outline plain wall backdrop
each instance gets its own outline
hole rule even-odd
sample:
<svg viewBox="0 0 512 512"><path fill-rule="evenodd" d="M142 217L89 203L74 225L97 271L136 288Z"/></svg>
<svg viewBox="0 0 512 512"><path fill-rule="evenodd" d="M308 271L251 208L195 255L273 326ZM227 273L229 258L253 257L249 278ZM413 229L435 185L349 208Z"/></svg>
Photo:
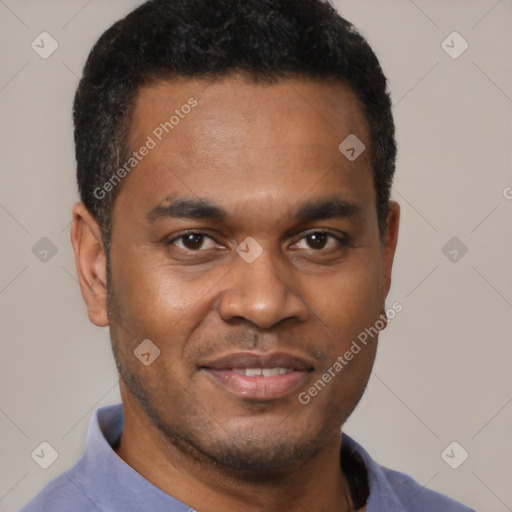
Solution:
<svg viewBox="0 0 512 512"><path fill-rule="evenodd" d="M388 78L394 106L399 154L392 197L402 205L401 229L388 307L398 300L404 307L381 335L377 360L366 394L345 428L380 463L410 474L422 484L460 500L480 511L504 512L512 510L512 389L510 363L512 356L512 58L512 2L508 0L351 0L335 2L342 15L355 24L373 47ZM141 2L130 0L0 0L0 128L1 152L0 225L2 234L0 276L0 511L14 511L81 456L90 415L98 406L119 401L116 370L110 350L108 330L96 328L88 321L78 285L69 237L72 204L77 200L71 111L73 97L88 51L103 31ZM44 441L57 451L58 457L48 469L42 469L30 455Z"/></svg>

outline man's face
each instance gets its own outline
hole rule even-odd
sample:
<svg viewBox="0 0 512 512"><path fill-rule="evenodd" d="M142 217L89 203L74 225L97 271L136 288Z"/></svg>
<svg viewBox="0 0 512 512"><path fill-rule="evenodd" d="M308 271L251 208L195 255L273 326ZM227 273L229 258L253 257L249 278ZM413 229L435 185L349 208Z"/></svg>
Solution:
<svg viewBox="0 0 512 512"><path fill-rule="evenodd" d="M200 81L161 82L140 91L132 119L130 145L134 151L147 144L149 135L156 144L128 176L115 203L111 247L111 337L120 373L124 404L149 417L153 425L174 444L232 469L270 469L312 457L335 436L363 394L375 357L376 339L370 342L305 405L298 399L348 350L358 334L378 321L388 289L393 250L380 243L370 158L368 126L354 94L344 86L297 79L272 85L257 85L232 77L208 84ZM353 162L337 148L349 134L355 134L368 148ZM160 349L160 356L149 366L142 364L133 352L147 338ZM198 104L181 110L180 121L168 132L156 129L193 97Z"/></svg>

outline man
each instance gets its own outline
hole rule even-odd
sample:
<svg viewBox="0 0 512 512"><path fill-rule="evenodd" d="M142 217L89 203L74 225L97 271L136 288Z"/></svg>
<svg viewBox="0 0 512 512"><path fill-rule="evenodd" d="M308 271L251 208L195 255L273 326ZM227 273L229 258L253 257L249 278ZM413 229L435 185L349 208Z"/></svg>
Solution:
<svg viewBox="0 0 512 512"><path fill-rule="evenodd" d="M378 335L395 306L385 309L398 233L399 205L388 198L396 159L393 122L385 78L372 50L354 28L323 0L153 0L141 6L102 35L89 57L75 98L74 113L78 182L82 201L73 210L72 238L80 284L90 320L98 326L109 326L119 376L122 404L99 409L91 421L84 458L43 490L22 512L45 511L263 511L469 511L464 506L420 486L406 475L381 467L340 429L359 401L369 379L376 352Z"/></svg>

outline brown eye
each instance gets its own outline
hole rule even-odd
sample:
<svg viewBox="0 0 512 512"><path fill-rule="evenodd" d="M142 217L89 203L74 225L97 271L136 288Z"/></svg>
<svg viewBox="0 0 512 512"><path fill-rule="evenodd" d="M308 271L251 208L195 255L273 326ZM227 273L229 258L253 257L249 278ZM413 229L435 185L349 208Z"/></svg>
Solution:
<svg viewBox="0 0 512 512"><path fill-rule="evenodd" d="M317 249L321 249L325 247L327 241L329 236L325 233L314 233L305 237L312 248Z"/></svg>
<svg viewBox="0 0 512 512"><path fill-rule="evenodd" d="M175 238L169 242L169 245L173 245L179 248L186 250L193 251L198 252L196 251L212 248L216 245L214 240L207 236L203 234L199 233L187 233Z"/></svg>
<svg viewBox="0 0 512 512"><path fill-rule="evenodd" d="M326 232L313 232L303 237L296 245L299 249L311 249L315 250L332 249L338 247L347 247L349 241Z"/></svg>

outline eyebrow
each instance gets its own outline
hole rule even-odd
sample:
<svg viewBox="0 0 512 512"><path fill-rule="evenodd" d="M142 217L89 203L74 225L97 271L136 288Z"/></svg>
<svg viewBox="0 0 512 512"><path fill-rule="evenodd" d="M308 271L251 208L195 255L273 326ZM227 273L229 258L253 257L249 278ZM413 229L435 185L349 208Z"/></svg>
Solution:
<svg viewBox="0 0 512 512"><path fill-rule="evenodd" d="M169 196L147 214L146 219L152 224L158 221L170 218L205 220L212 220L224 222L230 217L226 209L205 200L188 198L180 198L174 199ZM362 211L362 206L347 201L336 196L330 198L312 201L302 204L292 211L292 215L303 222L313 222L319 220L332 219L337 218L341 219L352 218Z"/></svg>
<svg viewBox="0 0 512 512"><path fill-rule="evenodd" d="M319 220L332 219L345 219L354 217L364 209L360 205L344 200L339 197L332 197L332 198L313 201L305 203L298 208L295 214L297 218L304 222L311 222Z"/></svg>
<svg viewBox="0 0 512 512"><path fill-rule="evenodd" d="M225 221L228 217L227 211L216 205L205 200L186 198L173 199L173 196L168 196L145 217L151 223L170 218L187 218L201 220L208 220Z"/></svg>

